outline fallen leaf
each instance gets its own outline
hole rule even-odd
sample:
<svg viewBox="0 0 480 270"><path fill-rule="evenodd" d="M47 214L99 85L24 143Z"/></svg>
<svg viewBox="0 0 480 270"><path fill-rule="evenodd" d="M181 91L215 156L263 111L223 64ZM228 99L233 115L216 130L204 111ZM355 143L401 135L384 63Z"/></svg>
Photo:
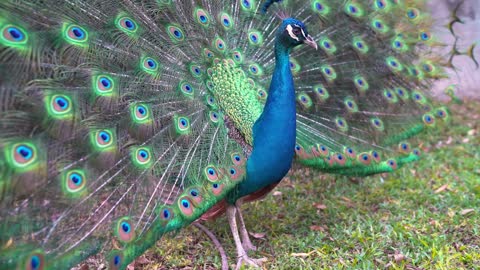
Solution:
<svg viewBox="0 0 480 270"><path fill-rule="evenodd" d="M150 263L150 259L149 261L145 256L141 256L141 257L135 260L136 265L137 264L144 265Z"/></svg>
<svg viewBox="0 0 480 270"><path fill-rule="evenodd" d="M268 258L264 257L261 258L256 259L256 261L260 264L261 264L268 261Z"/></svg>
<svg viewBox="0 0 480 270"><path fill-rule="evenodd" d="M319 203L313 203L313 206L318 209L323 210L327 209L327 206L323 204Z"/></svg>
<svg viewBox="0 0 480 270"><path fill-rule="evenodd" d="M440 225L438 221L431 219L429 222L429 224L436 227Z"/></svg>
<svg viewBox="0 0 480 270"><path fill-rule="evenodd" d="M325 228L319 225L314 225L310 226L310 229L313 231L318 231L325 232Z"/></svg>
<svg viewBox="0 0 480 270"><path fill-rule="evenodd" d="M437 189L436 189L434 193L437 194L446 190L447 190L448 186L448 184L444 184L446 185L443 185Z"/></svg>
<svg viewBox="0 0 480 270"><path fill-rule="evenodd" d="M474 129L470 129L472 130L468 131L468 135L473 136L476 134L476 130Z"/></svg>
<svg viewBox="0 0 480 270"><path fill-rule="evenodd" d="M455 242L452 244L455 249L457 252L460 251L460 245L457 243Z"/></svg>
<svg viewBox="0 0 480 270"><path fill-rule="evenodd" d="M266 235L266 233L253 233L249 232L249 233L253 238L258 239L264 239Z"/></svg>
<svg viewBox="0 0 480 270"><path fill-rule="evenodd" d="M296 257L307 257L314 253L316 251L312 251L308 253L291 253L291 256Z"/></svg>
<svg viewBox="0 0 480 270"><path fill-rule="evenodd" d="M307 257L311 254L305 253L292 253L291 256L296 257Z"/></svg>
<svg viewBox="0 0 480 270"><path fill-rule="evenodd" d="M348 198L343 196L339 198L342 199L343 203L342 201L341 203L350 208L354 208L355 207L355 203L351 200Z"/></svg>
<svg viewBox="0 0 480 270"><path fill-rule="evenodd" d="M475 211L474 209L465 209L463 210L459 213L463 216L467 215Z"/></svg>
<svg viewBox="0 0 480 270"><path fill-rule="evenodd" d="M395 254L394 257L394 259L397 263L405 260L406 258L406 256L402 254Z"/></svg>

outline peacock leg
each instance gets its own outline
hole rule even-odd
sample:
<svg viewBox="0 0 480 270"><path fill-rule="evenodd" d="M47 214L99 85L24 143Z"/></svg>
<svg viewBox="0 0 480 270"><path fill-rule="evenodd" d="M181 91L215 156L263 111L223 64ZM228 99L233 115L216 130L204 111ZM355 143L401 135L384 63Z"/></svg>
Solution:
<svg viewBox="0 0 480 270"><path fill-rule="evenodd" d="M245 251L247 252L251 250L256 251L257 249L257 247L253 245L251 241L247 230L246 229L245 223L241 211L240 205L238 202L236 205L238 217L240 224L240 234L242 242L242 245Z"/></svg>
<svg viewBox="0 0 480 270"><path fill-rule="evenodd" d="M236 247L237 251L237 258L238 258L235 270L242 268L240 267L245 264L255 267L259 267L264 260L263 258L258 260L249 258L246 251L244 249L241 242L237 225L236 217L237 207L234 205L229 205L227 208L227 216L232 233Z"/></svg>

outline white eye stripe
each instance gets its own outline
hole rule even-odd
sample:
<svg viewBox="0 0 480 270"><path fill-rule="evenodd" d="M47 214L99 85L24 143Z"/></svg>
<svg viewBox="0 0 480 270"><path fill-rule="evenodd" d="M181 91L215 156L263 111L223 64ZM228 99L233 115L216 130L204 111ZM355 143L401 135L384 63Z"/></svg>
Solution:
<svg viewBox="0 0 480 270"><path fill-rule="evenodd" d="M301 31L304 38L308 38L307 37L302 27L301 30Z"/></svg>
<svg viewBox="0 0 480 270"><path fill-rule="evenodd" d="M291 25L287 25L286 29L291 38L296 40L299 41L299 39L293 32L293 27ZM302 31L303 33L303 30Z"/></svg>

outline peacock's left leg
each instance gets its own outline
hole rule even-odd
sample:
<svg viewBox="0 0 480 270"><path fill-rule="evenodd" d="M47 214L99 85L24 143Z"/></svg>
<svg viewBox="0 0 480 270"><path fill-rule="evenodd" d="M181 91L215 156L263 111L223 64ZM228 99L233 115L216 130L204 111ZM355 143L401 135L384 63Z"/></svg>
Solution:
<svg viewBox="0 0 480 270"><path fill-rule="evenodd" d="M241 242L237 225L236 217L237 213L237 207L234 205L229 205L227 208L227 216L232 233L235 243L237 251L238 261L237 259L236 270L241 268L244 263L251 266L255 267L259 267L264 260L265 259L253 259L249 258L247 253L244 249Z"/></svg>
<svg viewBox="0 0 480 270"><path fill-rule="evenodd" d="M247 252L251 250L256 251L257 247L253 245L251 241L247 230L245 224L242 213L241 212L240 203L237 202L235 206L236 206L238 218L240 223L240 229L239 227L243 249Z"/></svg>

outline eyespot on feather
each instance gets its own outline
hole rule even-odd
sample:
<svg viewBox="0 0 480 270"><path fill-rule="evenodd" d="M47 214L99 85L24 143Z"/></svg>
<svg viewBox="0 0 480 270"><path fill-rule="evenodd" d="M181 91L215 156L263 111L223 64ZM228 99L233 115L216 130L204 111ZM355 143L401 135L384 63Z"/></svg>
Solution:
<svg viewBox="0 0 480 270"><path fill-rule="evenodd" d="M234 165L240 166L245 164L246 160L246 158L239 153L236 152L231 154L231 158Z"/></svg>
<svg viewBox="0 0 480 270"><path fill-rule="evenodd" d="M398 167L397 163L394 159L390 159L386 161L387 164L391 169L396 170Z"/></svg>
<svg viewBox="0 0 480 270"><path fill-rule="evenodd" d="M20 269L33 270L44 270L46 265L44 252L40 250L32 251L28 256L27 255L23 261L23 267L18 268Z"/></svg>
<svg viewBox="0 0 480 270"><path fill-rule="evenodd" d="M138 30L138 25L135 20L134 20L130 17L122 13L120 13L117 17L115 21L115 24L117 28L127 34L133 34L137 32Z"/></svg>
<svg viewBox="0 0 480 270"><path fill-rule="evenodd" d="M336 127L341 131L343 132L347 132L349 128L347 123L345 119L342 117L336 117L335 122Z"/></svg>
<svg viewBox="0 0 480 270"><path fill-rule="evenodd" d="M334 162L342 166L346 164L346 158L343 154L339 153L335 153L334 155L333 153L333 158Z"/></svg>
<svg viewBox="0 0 480 270"><path fill-rule="evenodd" d="M371 151L371 156L374 161L378 163L379 162L381 161L381 155L376 151Z"/></svg>
<svg viewBox="0 0 480 270"><path fill-rule="evenodd" d="M174 213L172 209L170 208L163 208L162 210L161 208L158 214L159 215L161 220L165 222L167 222L173 219L174 217Z"/></svg>
<svg viewBox="0 0 480 270"><path fill-rule="evenodd" d="M114 78L108 75L99 74L101 75L92 76L92 81L94 93L98 96L102 96L107 97L113 96L115 93L116 87L116 83Z"/></svg>
<svg viewBox="0 0 480 270"><path fill-rule="evenodd" d="M170 38L173 42L180 42L185 40L185 35L183 31L180 27L180 26L173 24L169 24L171 25L167 25L167 32Z"/></svg>
<svg viewBox="0 0 480 270"><path fill-rule="evenodd" d="M36 146L32 143L24 142L26 143L17 143L7 148L7 152L10 148L10 153L6 152L7 156L7 161L12 164L14 168L20 169L27 168L32 165L37 161L37 150Z"/></svg>
<svg viewBox="0 0 480 270"><path fill-rule="evenodd" d="M91 130L90 133L90 139L92 147L97 151L108 151L113 149L116 145L116 135L113 130L108 129L105 129L101 130Z"/></svg>
<svg viewBox="0 0 480 270"><path fill-rule="evenodd" d="M354 159L356 159L357 155L356 156L356 151L349 147L346 147L344 151L344 154L348 157Z"/></svg>
<svg viewBox="0 0 480 270"><path fill-rule="evenodd" d="M214 182L218 181L220 177L219 173L220 173L215 166L210 165L205 168L204 173L208 181Z"/></svg>
<svg viewBox="0 0 480 270"><path fill-rule="evenodd" d="M184 197L180 197L178 201L178 205L180 210L183 215L188 217L193 215L193 211L194 211L192 203L188 197L186 196L182 196Z"/></svg>
<svg viewBox="0 0 480 270"><path fill-rule="evenodd" d="M109 270L117 270L122 269L122 266L124 262L124 257L122 252L118 250L114 250L109 256L108 265L109 263Z"/></svg>
<svg viewBox="0 0 480 270"><path fill-rule="evenodd" d="M203 199L200 189L195 187L191 187L193 188L188 189L187 193L190 198L191 202L197 207L202 203Z"/></svg>
<svg viewBox="0 0 480 270"><path fill-rule="evenodd" d="M27 45L29 40L29 36L27 31L19 26L10 24L7 24L0 28L1 37L0 35L0 44L2 44L9 47L20 48L25 48L25 45Z"/></svg>
<svg viewBox="0 0 480 270"><path fill-rule="evenodd" d="M210 16L205 10L200 8L196 8L194 11L194 17L197 22L198 23L203 26L205 27L209 26L210 22Z"/></svg>
<svg viewBox="0 0 480 270"><path fill-rule="evenodd" d="M232 19L230 15L226 13L222 13L221 15L220 13L219 20L220 24L227 30L233 29L234 25L233 19Z"/></svg>
<svg viewBox="0 0 480 270"><path fill-rule="evenodd" d="M81 46L88 46L89 34L86 29L78 25L71 23L64 23L63 26L62 31L65 41L72 45Z"/></svg>
<svg viewBox="0 0 480 270"><path fill-rule="evenodd" d="M85 171L84 170L76 169L72 169L62 174L62 186L64 191L66 195L75 198L84 194L86 190L87 182L88 182Z"/></svg>
<svg viewBox="0 0 480 270"><path fill-rule="evenodd" d="M123 217L117 221L115 229L115 235L117 236L118 240L124 243L128 243L133 241L135 238L135 231L134 227L133 222L129 217Z"/></svg>
<svg viewBox="0 0 480 270"><path fill-rule="evenodd" d="M369 153L363 152L365 153L360 153L358 156L358 161L363 164L366 165L370 165L372 160L372 159Z"/></svg>

